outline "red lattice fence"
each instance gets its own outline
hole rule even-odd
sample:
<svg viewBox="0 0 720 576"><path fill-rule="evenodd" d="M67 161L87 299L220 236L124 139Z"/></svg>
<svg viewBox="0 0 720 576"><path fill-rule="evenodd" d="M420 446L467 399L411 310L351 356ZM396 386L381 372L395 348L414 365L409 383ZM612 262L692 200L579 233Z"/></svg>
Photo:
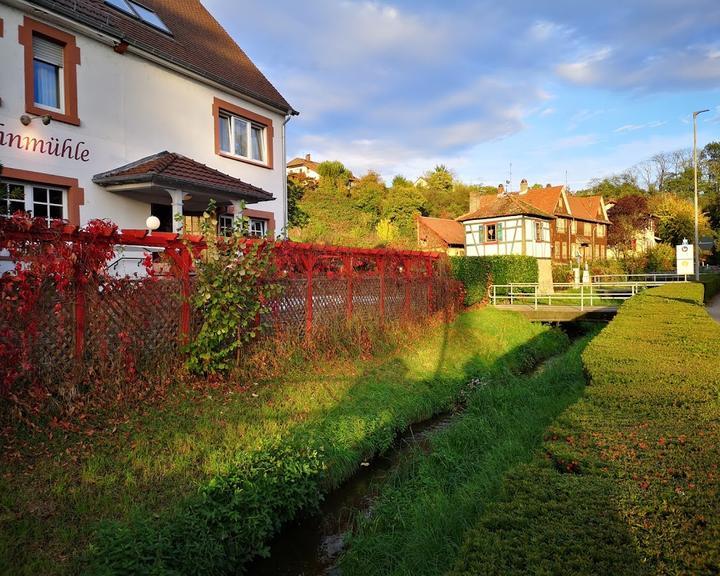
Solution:
<svg viewBox="0 0 720 576"><path fill-rule="evenodd" d="M55 291L50 284L33 312L42 321L36 323L40 328L33 337L30 359L36 377L45 383L58 378L58 374L69 374L80 367L84 374L101 376L117 370L141 371L178 357L183 344L202 324L202 317L192 313L190 304L193 282L192 262L205 247L201 237L192 237L182 240L173 234L155 233L147 236L146 231L124 230L114 241L119 246L142 246L165 253L164 274L146 278L98 279L91 282L78 281L70 290ZM273 243L278 282L283 286L282 294L270 305L272 313L264 320L277 329L289 329L309 334L316 327L354 318L383 322L426 317L442 310L454 309L461 300L458 284L449 277L446 257L437 253L331 247L285 242ZM0 250L15 240L44 242L43 233L6 231L0 235ZM64 242L81 242L83 232L67 226L61 235Z"/></svg>

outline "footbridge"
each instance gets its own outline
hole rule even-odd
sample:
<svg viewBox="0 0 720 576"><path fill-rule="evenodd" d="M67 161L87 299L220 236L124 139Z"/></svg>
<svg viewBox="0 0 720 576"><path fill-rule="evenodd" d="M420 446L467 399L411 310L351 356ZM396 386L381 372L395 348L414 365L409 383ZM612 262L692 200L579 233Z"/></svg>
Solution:
<svg viewBox="0 0 720 576"><path fill-rule="evenodd" d="M542 322L608 321L616 314L619 307L623 302L646 289L663 285L670 282L687 281L687 277L670 274L649 274L645 275L602 276L593 277L589 283L553 283L552 288L535 283L514 283L503 285L493 285L491 295L491 304L498 309L511 310L522 314L530 320Z"/></svg>

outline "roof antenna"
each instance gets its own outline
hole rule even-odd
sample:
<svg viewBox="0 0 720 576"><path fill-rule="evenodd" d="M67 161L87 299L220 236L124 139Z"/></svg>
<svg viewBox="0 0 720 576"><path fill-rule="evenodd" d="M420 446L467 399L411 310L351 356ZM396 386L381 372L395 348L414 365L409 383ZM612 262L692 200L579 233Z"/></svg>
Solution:
<svg viewBox="0 0 720 576"><path fill-rule="evenodd" d="M567 191L568 183L568 172L566 168L565 173L565 187Z"/></svg>
<svg viewBox="0 0 720 576"><path fill-rule="evenodd" d="M510 162L509 167L509 176L507 180L506 181L506 189L509 194L511 191L512 171L512 162Z"/></svg>

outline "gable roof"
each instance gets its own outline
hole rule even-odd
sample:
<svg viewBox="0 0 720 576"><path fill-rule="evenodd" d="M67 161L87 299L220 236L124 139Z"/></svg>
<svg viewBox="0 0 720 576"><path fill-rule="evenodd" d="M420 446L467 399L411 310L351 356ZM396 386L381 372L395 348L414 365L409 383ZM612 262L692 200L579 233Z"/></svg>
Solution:
<svg viewBox="0 0 720 576"><path fill-rule="evenodd" d="M199 0L142 0L142 4L155 11L172 32L171 36L108 5L102 0L29 0L34 4L115 38L152 55L286 113L296 113L288 103L222 27L204 7Z"/></svg>
<svg viewBox="0 0 720 576"><path fill-rule="evenodd" d="M151 185L176 187L185 191L194 191L212 194L216 192L223 193L253 202L270 200L274 199L271 193L179 154L165 151L139 160L93 177L93 182L102 186L110 186L123 184L146 183Z"/></svg>
<svg viewBox="0 0 720 576"><path fill-rule="evenodd" d="M291 168L304 166L316 172L319 162L318 162L304 158L297 157L290 160L287 164L287 168Z"/></svg>
<svg viewBox="0 0 720 576"><path fill-rule="evenodd" d="M481 196L477 198L478 208L474 211L461 216L456 220L459 222L478 219L484 219L498 217L518 215L523 215L534 216L547 219L555 219L551 211L546 211L539 208L530 203L525 201L525 196L521 197L516 194L498 196L494 194L490 194Z"/></svg>
<svg viewBox="0 0 720 576"><path fill-rule="evenodd" d="M572 216L577 219L605 223L610 223L603 208L602 196L578 196L568 195L567 199L570 205Z"/></svg>
<svg viewBox="0 0 720 576"><path fill-rule="evenodd" d="M544 212L552 214L556 213L558 205L562 197L565 188L562 184L558 186L550 186L543 188L538 188L528 189L526 193L522 195L522 199L526 202L531 204Z"/></svg>
<svg viewBox="0 0 720 576"><path fill-rule="evenodd" d="M443 241L448 245L465 245L465 235L464 226L459 222L454 220L419 216L418 222L430 230Z"/></svg>

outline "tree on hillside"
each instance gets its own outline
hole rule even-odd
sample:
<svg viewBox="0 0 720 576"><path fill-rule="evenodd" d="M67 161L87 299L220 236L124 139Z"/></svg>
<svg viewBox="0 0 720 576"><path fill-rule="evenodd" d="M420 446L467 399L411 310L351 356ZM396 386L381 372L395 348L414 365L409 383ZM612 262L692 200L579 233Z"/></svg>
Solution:
<svg viewBox="0 0 720 576"><path fill-rule="evenodd" d="M413 186L413 183L402 175L397 175L393 178L392 183L392 187L406 186Z"/></svg>
<svg viewBox="0 0 720 576"><path fill-rule="evenodd" d="M649 207L657 221L657 234L662 242L673 245L681 244L684 239L692 240L694 233L694 207L693 202L670 193L665 193L651 199ZM711 235L712 233L706 214L700 214L699 227L700 235Z"/></svg>
<svg viewBox="0 0 720 576"><path fill-rule="evenodd" d="M639 187L636 175L629 170L623 173L599 179L595 179L590 182L590 188L577 192L577 195L602 195L605 200L617 199L629 195L641 195L645 192Z"/></svg>
<svg viewBox="0 0 720 576"><path fill-rule="evenodd" d="M309 220L309 216L302 208L300 204L304 196L306 188L295 178L288 176L287 185L288 223L288 228L305 226ZM311 180L306 178L305 180Z"/></svg>
<svg viewBox="0 0 720 576"><path fill-rule="evenodd" d="M352 197L356 206L360 211L369 216L369 220L374 227L380 218L382 211L382 203L387 191L387 189L384 182L378 173L371 171L364 176L357 180L351 190Z"/></svg>
<svg viewBox="0 0 720 576"><path fill-rule="evenodd" d="M635 235L643 230L649 225L651 217L646 197L640 194L629 194L613 201L613 206L607 211L612 224L608 229L607 243L618 253L623 253L632 250Z"/></svg>
<svg viewBox="0 0 720 576"><path fill-rule="evenodd" d="M425 200L423 194L413 186L400 185L402 186L393 186L387 193L382 205L382 218L386 219L396 227L400 235L408 239L414 238L415 222L417 216L425 213Z"/></svg>

